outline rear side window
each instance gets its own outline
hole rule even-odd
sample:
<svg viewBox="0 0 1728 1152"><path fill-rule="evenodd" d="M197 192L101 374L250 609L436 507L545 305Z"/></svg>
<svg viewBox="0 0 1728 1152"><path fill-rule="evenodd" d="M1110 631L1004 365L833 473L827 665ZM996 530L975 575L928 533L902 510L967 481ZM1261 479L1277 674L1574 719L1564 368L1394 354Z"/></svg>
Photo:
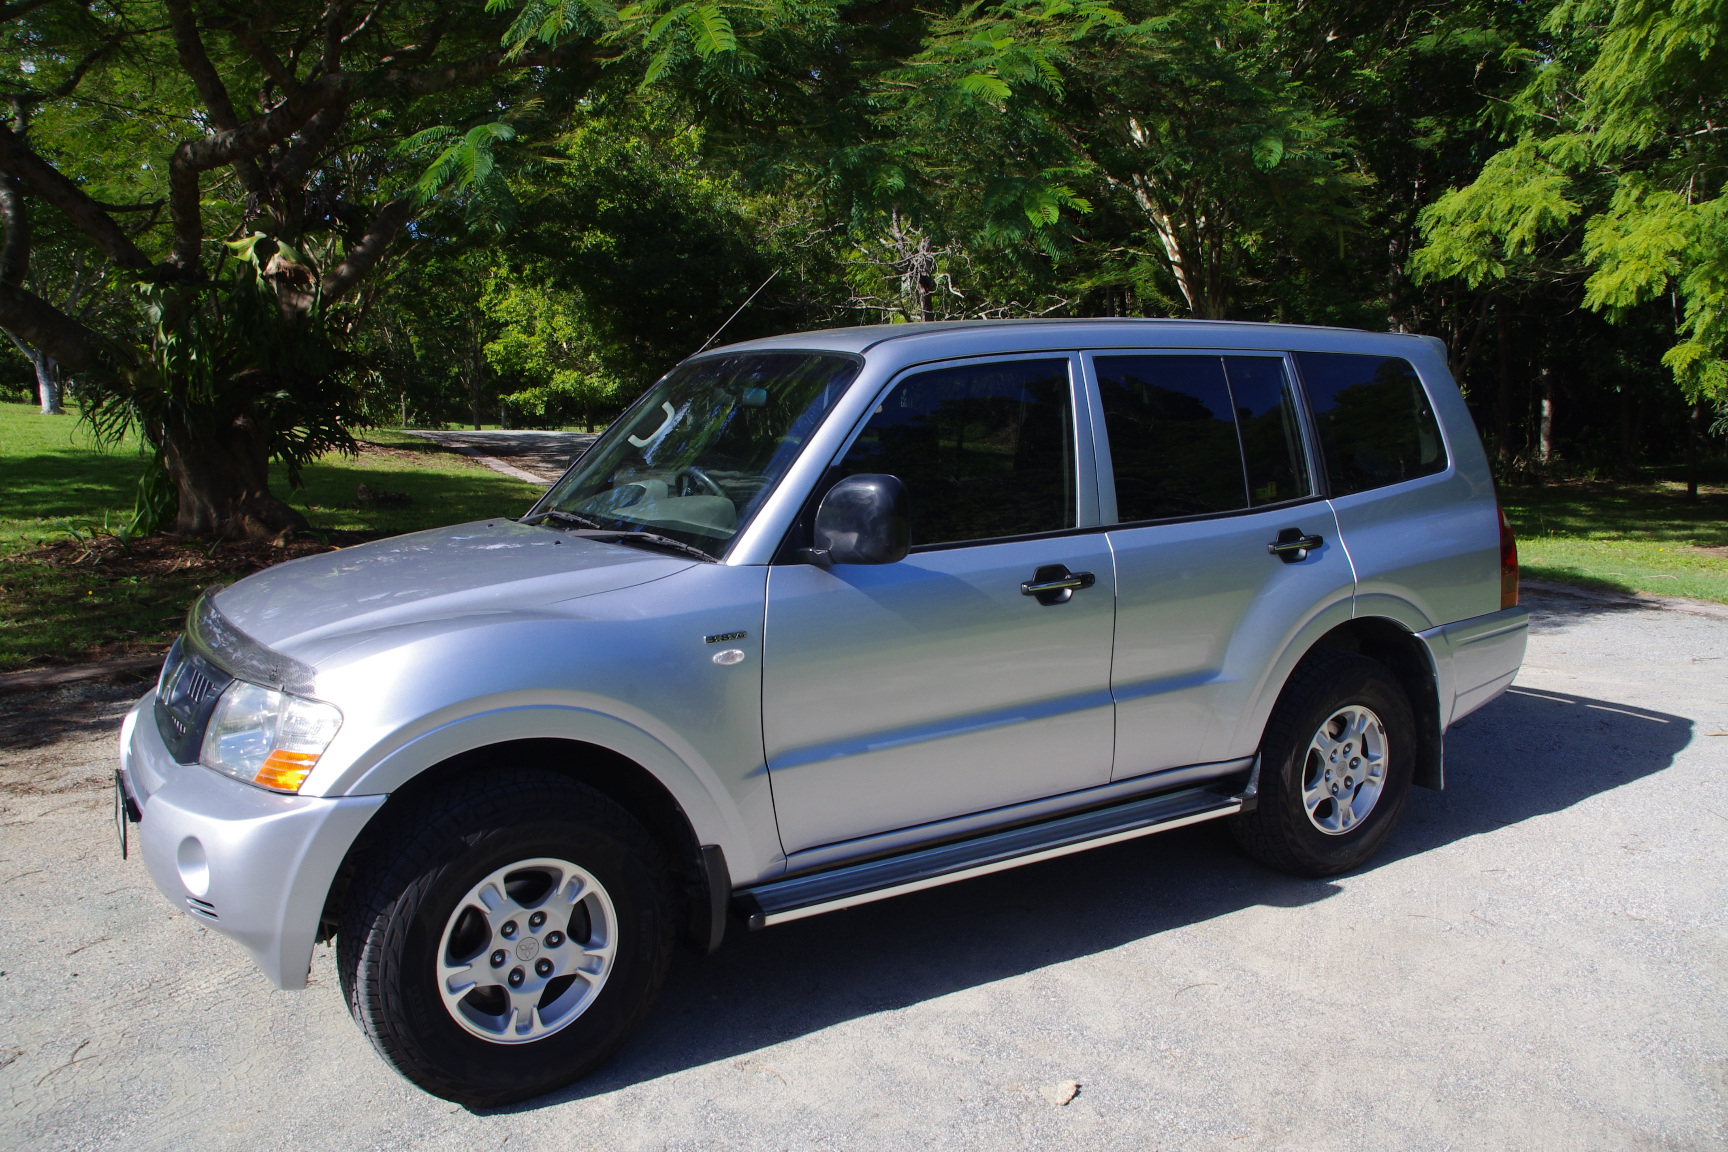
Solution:
<svg viewBox="0 0 1728 1152"><path fill-rule="evenodd" d="M1073 528L1076 522L1074 431L1068 360L1064 358L971 365L916 374L899 383L874 413L841 464L842 474L887 473L899 477L908 490L913 546L1017 536Z"/></svg>
<svg viewBox="0 0 1728 1152"><path fill-rule="evenodd" d="M1318 430L1333 495L1346 495L1441 472L1447 467L1446 452L1431 404L1412 366L1403 358L1327 353L1296 353Z"/></svg>
<svg viewBox="0 0 1728 1152"><path fill-rule="evenodd" d="M1295 409L1282 358L1168 355L1098 356L1095 363L1115 477L1118 519L1125 522L1222 513L1301 497L1309 494Z"/></svg>

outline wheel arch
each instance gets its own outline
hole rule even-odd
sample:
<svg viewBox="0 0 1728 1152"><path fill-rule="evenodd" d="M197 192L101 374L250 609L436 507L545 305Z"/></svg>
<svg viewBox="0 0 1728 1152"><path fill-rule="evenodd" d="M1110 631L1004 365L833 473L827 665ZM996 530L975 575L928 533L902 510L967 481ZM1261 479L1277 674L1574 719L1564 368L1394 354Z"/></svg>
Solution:
<svg viewBox="0 0 1728 1152"><path fill-rule="evenodd" d="M1417 725L1418 745L1413 784L1438 791L1444 786L1443 750L1444 736L1439 672L1429 646L1403 623L1383 616L1356 617L1329 630L1311 645L1296 668L1317 652L1342 650L1362 654L1386 666L1404 688L1411 701Z"/></svg>
<svg viewBox="0 0 1728 1152"><path fill-rule="evenodd" d="M700 951L712 951L720 942L725 920L716 920L714 910L726 908L731 889L722 846L705 842L684 807L665 782L649 768L614 748L571 737L528 736L485 744L457 752L415 774L391 791L388 798L350 845L328 891L320 917L317 939L324 941L334 938L355 869L395 818L428 794L458 786L462 779L500 767L539 769L575 780L607 796L636 817L667 852L677 870L677 889L686 906L680 920L685 939Z"/></svg>

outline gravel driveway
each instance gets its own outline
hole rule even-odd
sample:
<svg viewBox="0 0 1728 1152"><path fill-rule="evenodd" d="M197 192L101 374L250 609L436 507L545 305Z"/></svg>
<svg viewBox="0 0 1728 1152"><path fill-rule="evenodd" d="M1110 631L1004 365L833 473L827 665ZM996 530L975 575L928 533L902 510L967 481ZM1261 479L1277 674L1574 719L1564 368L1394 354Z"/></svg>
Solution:
<svg viewBox="0 0 1728 1152"><path fill-rule="evenodd" d="M234 945L174 910L152 890L139 861L120 862L108 816L112 733L128 690L67 688L38 701L0 700L0 1148L272 1148L895 1149L1722 1149L1728 1142L1728 619L1643 607L1605 606L1544 593L1520 684L1451 736L1446 793L1416 792L1391 845L1370 869L1323 883L1285 879L1246 862L1203 826L753 934L736 929L715 958L680 962L650 1023L606 1070L560 1094L497 1112L472 1113L414 1090L377 1060L340 1005L329 950L320 948L308 992L274 993Z"/></svg>

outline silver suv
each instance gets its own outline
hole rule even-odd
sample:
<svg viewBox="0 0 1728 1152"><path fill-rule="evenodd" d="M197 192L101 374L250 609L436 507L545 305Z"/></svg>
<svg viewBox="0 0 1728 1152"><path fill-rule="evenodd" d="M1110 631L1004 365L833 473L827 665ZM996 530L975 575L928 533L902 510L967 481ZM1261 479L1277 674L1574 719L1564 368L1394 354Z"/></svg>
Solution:
<svg viewBox="0 0 1728 1152"><path fill-rule="evenodd" d="M347 1006L386 1061L428 1091L475 1106L532 1097L589 1072L617 1048L648 1010L678 937L711 952L734 914L754 929L1216 818L1256 860L1303 877L1336 874L1363 864L1391 834L1412 785L1440 788L1446 727L1508 687L1526 646L1515 554L1480 443L1438 341L1419 336L1252 324L1091 320L903 325L806 333L726 347L682 362L609 428L526 515L414 534L286 563L199 599L155 689L126 718L115 802L123 844L133 821L147 868L167 898L243 945L277 988L304 987L315 942L332 938Z"/></svg>

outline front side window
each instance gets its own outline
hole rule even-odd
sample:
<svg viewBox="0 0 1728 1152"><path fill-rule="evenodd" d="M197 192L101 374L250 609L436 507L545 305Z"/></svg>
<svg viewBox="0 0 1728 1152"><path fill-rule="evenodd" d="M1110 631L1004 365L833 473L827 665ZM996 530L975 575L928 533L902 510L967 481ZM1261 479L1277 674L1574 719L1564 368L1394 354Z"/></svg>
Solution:
<svg viewBox="0 0 1728 1152"><path fill-rule="evenodd" d="M1300 427L1282 357L1203 355L1128 355L1097 357L1095 364L1115 478L1118 521L1127 522L1216 514L1300 498L1310 494L1301 446Z"/></svg>
<svg viewBox="0 0 1728 1152"><path fill-rule="evenodd" d="M1331 353L1296 353L1296 357L1317 426L1333 495L1341 496L1444 471L1447 465L1445 449L1429 400L1412 366L1403 358Z"/></svg>
<svg viewBox="0 0 1728 1152"><path fill-rule="evenodd" d="M842 461L840 474L885 473L897 476L908 489L913 547L1065 530L1076 525L1074 430L1068 362L1065 358L970 365L920 373L901 381L884 399Z"/></svg>
<svg viewBox="0 0 1728 1152"><path fill-rule="evenodd" d="M602 436L538 506L539 513L558 512L600 529L649 532L672 538L718 558L786 471L859 370L853 358L817 353L751 353L708 358L679 366L656 384L644 399Z"/></svg>

